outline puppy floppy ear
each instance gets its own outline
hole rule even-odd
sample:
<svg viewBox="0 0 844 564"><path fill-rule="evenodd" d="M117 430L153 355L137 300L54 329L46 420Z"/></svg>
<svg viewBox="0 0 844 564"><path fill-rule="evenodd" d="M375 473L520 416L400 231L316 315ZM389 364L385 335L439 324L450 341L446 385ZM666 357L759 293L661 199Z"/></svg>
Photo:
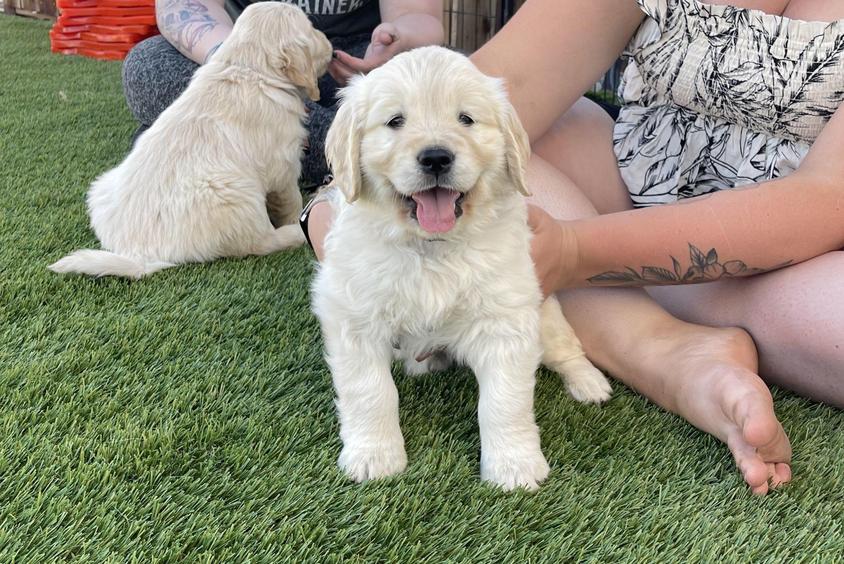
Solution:
<svg viewBox="0 0 844 564"><path fill-rule="evenodd" d="M505 140L505 156L509 176L519 192L526 196L531 196L526 183L526 169L531 153L529 138L516 113L509 101L504 101L505 108L502 128Z"/></svg>
<svg viewBox="0 0 844 564"><path fill-rule="evenodd" d="M297 47L285 50L277 59L275 63L281 72L287 76L292 83L304 89L308 97L313 101L317 101L321 98L318 83L317 68L306 49Z"/></svg>
<svg viewBox="0 0 844 564"><path fill-rule="evenodd" d="M333 184L339 187L349 203L354 202L360 194L362 180L360 166L361 122L358 109L352 93L353 85L341 90L341 103L327 134L326 141L326 158L334 178Z"/></svg>

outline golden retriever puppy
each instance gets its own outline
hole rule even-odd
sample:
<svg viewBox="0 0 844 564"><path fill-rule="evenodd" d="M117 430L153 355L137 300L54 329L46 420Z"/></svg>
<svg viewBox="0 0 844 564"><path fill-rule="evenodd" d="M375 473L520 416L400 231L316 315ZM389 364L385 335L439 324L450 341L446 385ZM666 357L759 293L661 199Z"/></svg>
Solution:
<svg viewBox="0 0 844 564"><path fill-rule="evenodd" d="M97 179L91 186L87 199L91 224L104 250L79 250L48 267L59 273L81 273L96 276L112 275L137 278L180 263L209 261L222 257L266 254L299 245L305 240L296 222L302 204L298 184L302 146L306 136L304 95L318 100L317 78L326 71L332 55L331 45L322 33L315 30L301 9L277 1L250 5L236 21L232 33L207 63L198 69L186 91L146 131L123 162ZM282 227L274 228L268 215L268 200Z"/></svg>
<svg viewBox="0 0 844 564"><path fill-rule="evenodd" d="M325 243L325 257L313 285L313 308L320 321L336 393L342 448L338 464L356 482L400 473L407 463L398 412L398 393L391 376L391 357L396 350L411 374L444 367L449 358L469 366L478 378L482 478L506 488L535 488L549 474L533 412L534 375L541 358L553 369L562 372L573 395L583 401L599 402L608 398L611 388L602 374L590 364L554 298L544 303L529 252L530 231L526 221L525 168L530 152L527 136L506 96L502 81L482 75L466 57L440 47L425 47L402 54L345 88L341 106L327 137L327 156L335 175L332 203L336 216Z"/></svg>

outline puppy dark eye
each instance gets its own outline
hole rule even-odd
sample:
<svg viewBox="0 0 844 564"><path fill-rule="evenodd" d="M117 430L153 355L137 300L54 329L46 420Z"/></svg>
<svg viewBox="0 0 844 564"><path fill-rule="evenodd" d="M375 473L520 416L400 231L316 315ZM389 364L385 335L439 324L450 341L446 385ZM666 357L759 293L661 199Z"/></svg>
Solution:
<svg viewBox="0 0 844 564"><path fill-rule="evenodd" d="M460 113L458 118L460 122L461 123L467 126L469 126L475 123L471 116L470 115L464 113Z"/></svg>
<svg viewBox="0 0 844 564"><path fill-rule="evenodd" d="M393 129L397 129L401 127L405 124L405 117L400 114L393 117L385 124L389 127Z"/></svg>

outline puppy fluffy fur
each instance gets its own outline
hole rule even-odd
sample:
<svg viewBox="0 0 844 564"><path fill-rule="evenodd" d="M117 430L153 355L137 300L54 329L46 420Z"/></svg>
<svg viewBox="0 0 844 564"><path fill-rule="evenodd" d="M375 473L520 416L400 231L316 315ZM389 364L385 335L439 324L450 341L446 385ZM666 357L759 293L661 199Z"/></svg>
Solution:
<svg viewBox="0 0 844 564"><path fill-rule="evenodd" d="M404 361L407 372L420 373L445 367L451 359L469 366L478 378L482 478L506 488L536 488L549 472L532 412L535 371L540 361L562 374L572 395L581 401L600 402L609 397L610 387L604 376L590 364L554 298L543 302L529 252L530 231L526 223L525 166L530 154L529 142L499 80L484 76L463 56L436 46L405 52L349 86L327 140L327 152L341 196L336 191L332 201L337 216L325 243L325 257L313 284L313 308L322 325L327 359L333 378L343 446L338 465L355 481L385 477L404 470L407 461L398 415L398 394L390 373L394 350Z"/></svg>
<svg viewBox="0 0 844 564"><path fill-rule="evenodd" d="M325 72L332 55L331 45L322 33L314 29L302 11L285 3L269 2L250 5L239 17L230 36L206 64L199 68L185 92L156 120L121 164L99 177L90 188L87 200L92 227L105 250L80 250L49 266L54 272L137 278L180 263L208 261L227 256L262 255L299 245L305 240L296 222L302 203L297 181L300 174L301 147L306 136L303 94L318 100L317 78ZM268 211L280 227L273 227Z"/></svg>

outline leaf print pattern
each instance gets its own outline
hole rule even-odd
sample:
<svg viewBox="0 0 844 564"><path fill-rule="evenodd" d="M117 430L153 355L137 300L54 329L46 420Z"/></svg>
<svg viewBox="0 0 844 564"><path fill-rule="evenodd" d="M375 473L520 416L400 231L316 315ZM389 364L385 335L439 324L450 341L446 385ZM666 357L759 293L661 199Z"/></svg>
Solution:
<svg viewBox="0 0 844 564"><path fill-rule="evenodd" d="M628 63L619 92L624 104L614 130L614 147L621 173L637 207L655 205L783 176L795 171L820 131L844 99L844 20L827 23L799 21L755 10L703 3L699 0L637 0L647 16L627 50Z"/></svg>

